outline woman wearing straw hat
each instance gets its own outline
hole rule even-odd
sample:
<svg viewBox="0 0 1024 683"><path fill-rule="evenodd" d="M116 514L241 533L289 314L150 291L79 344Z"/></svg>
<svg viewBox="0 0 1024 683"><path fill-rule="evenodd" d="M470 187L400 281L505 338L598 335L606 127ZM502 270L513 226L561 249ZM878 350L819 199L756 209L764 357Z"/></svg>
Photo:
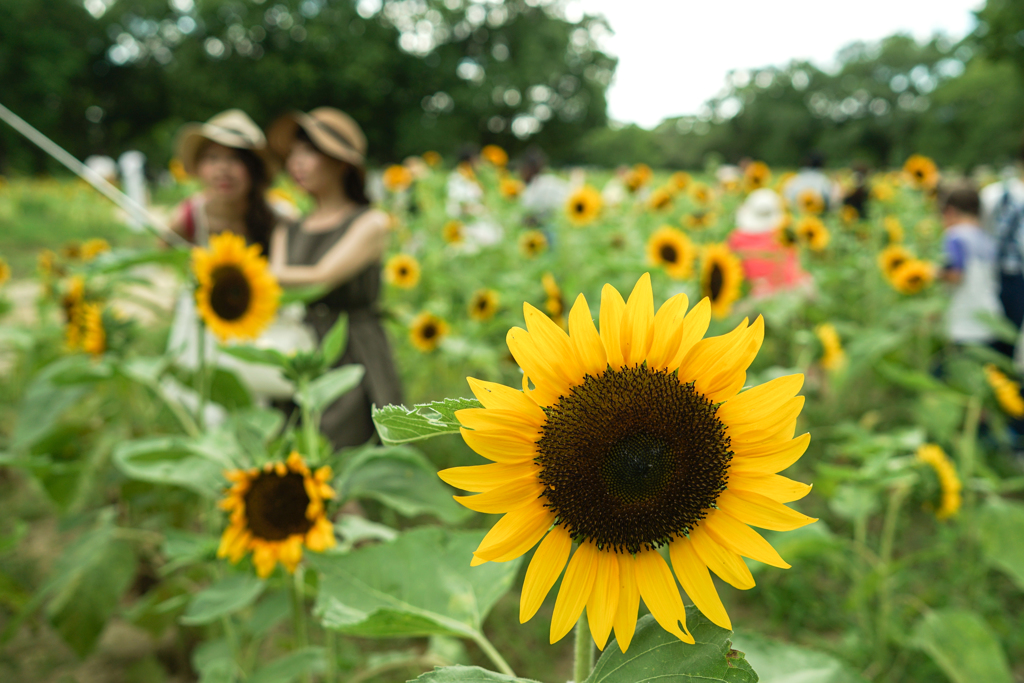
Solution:
<svg viewBox="0 0 1024 683"><path fill-rule="evenodd" d="M361 384L323 412L322 430L336 448L361 444L375 435L369 408L401 403L400 383L377 308L380 289L380 262L390 235L391 222L388 214L370 207L365 191L365 170L366 138L358 125L349 116L333 108L321 107L308 113L294 112L283 116L267 131L270 148L286 160L286 168L297 184L314 198L315 208L302 222L278 226L272 235L270 255L271 269L283 286L325 285L330 291L308 307L307 320L321 339L342 313L348 316L348 345L338 364L359 363L367 370Z"/></svg>
<svg viewBox="0 0 1024 683"><path fill-rule="evenodd" d="M271 231L279 218L267 203L265 193L279 165L272 152L268 149L263 132L243 111L233 109L218 114L205 123L184 125L177 136L176 154L187 173L199 179L203 189L180 204L170 228L192 243L205 244L209 235L227 231L243 235L248 242L261 245L267 252Z"/></svg>

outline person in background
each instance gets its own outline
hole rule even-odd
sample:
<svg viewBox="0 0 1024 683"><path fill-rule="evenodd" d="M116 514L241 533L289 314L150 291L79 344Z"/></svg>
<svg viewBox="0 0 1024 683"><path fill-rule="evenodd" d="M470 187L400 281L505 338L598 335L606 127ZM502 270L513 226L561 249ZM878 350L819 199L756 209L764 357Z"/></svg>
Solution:
<svg viewBox="0 0 1024 683"><path fill-rule="evenodd" d="M312 196L316 208L300 222L279 226L271 237L270 268L283 287L323 285L330 291L308 306L306 319L321 340L343 313L348 316L348 343L337 365L359 363L366 369L362 383L323 411L322 430L336 449L362 444L375 436L370 407L402 403L401 386L377 306L381 287L381 259L390 238L391 220L387 214L371 207L365 192L365 157L368 143L361 129L348 115L334 108L322 107L308 113L296 112L284 115L269 129L270 148L286 159L286 169L298 185Z"/></svg>
<svg viewBox="0 0 1024 683"><path fill-rule="evenodd" d="M824 171L825 163L825 155L813 150L806 158L800 171L788 181L782 191L784 196L790 207L798 207L802 196L812 192L821 200L824 211L828 211L837 205L840 194L837 186Z"/></svg>
<svg viewBox="0 0 1024 683"><path fill-rule="evenodd" d="M772 189L762 188L751 193L736 212L737 227L728 237L728 246L741 258L745 277L751 284L751 295L755 297L765 297L780 291L795 289L810 283L810 276L801 269L796 250L782 246L777 235L777 230L783 225L785 215L780 197Z"/></svg>
<svg viewBox="0 0 1024 683"><path fill-rule="evenodd" d="M187 173L200 181L202 189L182 202L175 212L169 228L193 244L205 245L210 235L222 232L232 232L243 236L248 243L261 245L264 253L268 251L270 235L280 218L266 201L266 192L279 167L279 161L269 149L263 131L242 111L233 109L218 114L205 123L186 124L178 133L176 155Z"/></svg>
<svg viewBox="0 0 1024 683"><path fill-rule="evenodd" d="M1022 179L1022 164L1024 164L1024 138L1022 138L1016 165L1008 165L1003 171L1001 180L985 186L980 193L982 226L992 234L998 234L1002 225L1011 215L1020 211L1024 205L1024 179Z"/></svg>
<svg viewBox="0 0 1024 683"><path fill-rule="evenodd" d="M537 147L531 147L525 153L519 165L519 173L525 185L520 200L526 214L524 221L529 227L546 226L554 215L561 211L569 195L569 184L563 179L552 173L545 172L546 158L543 152ZM552 236L548 235L550 241Z"/></svg>
<svg viewBox="0 0 1024 683"><path fill-rule="evenodd" d="M997 245L995 239L982 229L980 222L980 198L975 186L965 183L953 187L943 193L940 202L942 220L945 232L944 240L945 262L941 278L953 286L946 314L946 330L949 340L956 345L979 344L998 345L990 326L983 318L987 316L1001 316L1003 312L999 301L997 285ZM1013 352L1007 344L1002 353Z"/></svg>
<svg viewBox="0 0 1024 683"><path fill-rule="evenodd" d="M846 193L842 200L843 206L849 206L857 211L857 215L860 219L864 220L868 218L868 201L870 197L870 188L868 184L869 170L868 166L862 162L857 162L852 165L854 184L853 189Z"/></svg>

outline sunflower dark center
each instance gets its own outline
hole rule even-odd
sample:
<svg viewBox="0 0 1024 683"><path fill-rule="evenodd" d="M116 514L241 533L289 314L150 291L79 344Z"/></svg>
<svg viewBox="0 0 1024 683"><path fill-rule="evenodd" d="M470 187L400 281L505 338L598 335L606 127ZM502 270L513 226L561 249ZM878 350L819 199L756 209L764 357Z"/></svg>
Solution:
<svg viewBox="0 0 1024 683"><path fill-rule="evenodd" d="M434 323L426 323L421 330L421 335L423 339L428 340L432 339L436 336L438 332L437 327Z"/></svg>
<svg viewBox="0 0 1024 683"><path fill-rule="evenodd" d="M717 301L721 293L724 282L724 274L720 265L716 263L712 265L709 280L709 294L712 301Z"/></svg>
<svg viewBox="0 0 1024 683"><path fill-rule="evenodd" d="M251 300L251 287L247 277L240 269L234 266L220 266L212 271L212 280L213 284L210 294L210 305L217 316L223 320L232 321L239 319L248 311Z"/></svg>
<svg viewBox="0 0 1024 683"><path fill-rule="evenodd" d="M607 371L596 377L589 376L549 408L537 447L545 504L557 514L557 523L566 528L577 541L590 540L603 549L634 553L644 548L656 548L688 532L708 513L725 487L732 452L715 404L694 389L693 384L681 384L676 374L641 367Z"/></svg>
<svg viewBox="0 0 1024 683"><path fill-rule="evenodd" d="M678 259L678 253L675 247L670 244L664 244L660 247L659 254L663 261L674 264Z"/></svg>
<svg viewBox="0 0 1024 683"><path fill-rule="evenodd" d="M313 525L305 514L310 501L304 485L304 478L300 473L290 472L281 477L275 472L261 472L252 483L244 498L248 527L256 538L271 541L280 541L296 534L305 534Z"/></svg>
<svg viewBox="0 0 1024 683"><path fill-rule="evenodd" d="M485 298L482 297L477 300L476 304L476 308L481 311L486 311L489 307L489 301Z"/></svg>
<svg viewBox="0 0 1024 683"><path fill-rule="evenodd" d="M575 204L574 209L576 213L584 213L586 209L586 205L581 201L580 201Z"/></svg>

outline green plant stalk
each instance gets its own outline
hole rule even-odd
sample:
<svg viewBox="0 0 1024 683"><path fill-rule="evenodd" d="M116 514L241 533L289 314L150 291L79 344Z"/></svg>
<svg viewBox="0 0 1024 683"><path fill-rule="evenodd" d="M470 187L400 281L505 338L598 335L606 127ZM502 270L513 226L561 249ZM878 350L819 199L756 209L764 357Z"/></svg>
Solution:
<svg viewBox="0 0 1024 683"><path fill-rule="evenodd" d="M228 642L232 657L236 667L244 673L245 669L241 660L240 644L237 632L231 619L231 615L225 615L221 618L221 622L224 632L225 638Z"/></svg>
<svg viewBox="0 0 1024 683"><path fill-rule="evenodd" d="M309 640L305 606L305 592L304 571L301 563L295 570L291 584L292 605L293 613L293 626L296 642L296 650L308 648ZM301 677L302 683L311 683L309 673L305 672Z"/></svg>
<svg viewBox="0 0 1024 683"><path fill-rule="evenodd" d="M198 386L196 388L198 396L196 424L201 433L205 428L205 409L207 401L208 386L207 375L207 360L206 355L205 332L206 328L204 322L200 316L197 326L197 332L198 342L197 353L198 363L196 381Z"/></svg>
<svg viewBox="0 0 1024 683"><path fill-rule="evenodd" d="M982 406L982 402L980 396L972 396L968 399L964 425L958 444L958 463L962 480L965 481L973 476L976 465L976 444ZM973 501L974 493L970 487L965 487L965 495Z"/></svg>
<svg viewBox="0 0 1024 683"><path fill-rule="evenodd" d="M879 583L878 608L876 620L876 665L881 666L886 653L888 638L888 623L892 609L892 601L890 579L892 555L901 506L910 491L909 487L900 486L891 490L885 515L879 549L879 566L880 578Z"/></svg>
<svg viewBox="0 0 1024 683"><path fill-rule="evenodd" d="M500 672L509 676L516 677L514 671L484 634L481 632L473 636L474 641L495 665Z"/></svg>
<svg viewBox="0 0 1024 683"><path fill-rule="evenodd" d="M324 641L326 661L326 670L324 679L326 683L334 683L337 679L337 636L336 632L330 629L324 629Z"/></svg>
<svg viewBox="0 0 1024 683"><path fill-rule="evenodd" d="M594 666L594 647L589 628L589 624L585 615L581 615L575 628L574 671L574 683L583 683L590 675Z"/></svg>

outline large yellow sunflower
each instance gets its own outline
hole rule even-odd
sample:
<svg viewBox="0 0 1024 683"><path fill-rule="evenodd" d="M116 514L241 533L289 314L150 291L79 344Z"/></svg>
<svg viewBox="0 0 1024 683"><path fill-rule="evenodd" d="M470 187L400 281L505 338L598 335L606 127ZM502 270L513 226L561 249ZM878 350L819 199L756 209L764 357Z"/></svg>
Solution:
<svg viewBox="0 0 1024 683"><path fill-rule="evenodd" d="M909 157L906 161L903 168L904 172L909 179L913 187L918 189L931 190L937 187L940 178L937 166L932 159L922 155L916 154Z"/></svg>
<svg viewBox="0 0 1024 683"><path fill-rule="evenodd" d="M524 232L519 239L519 247L522 254L529 258L533 258L542 253L547 249L548 241L544 233L539 230L534 229Z"/></svg>
<svg viewBox="0 0 1024 683"><path fill-rule="evenodd" d="M577 227L581 227L592 223L601 213L603 202L600 192L590 186L583 186L575 191L570 195L566 204L566 212L571 223Z"/></svg>
<svg viewBox="0 0 1024 683"><path fill-rule="evenodd" d="M693 263L696 253L695 247L684 233L670 226L663 226L652 235L647 244L647 254L649 262L653 265L663 267L668 275L674 279L684 279L690 277L693 271Z"/></svg>
<svg viewBox="0 0 1024 683"><path fill-rule="evenodd" d="M197 308L208 327L222 341L235 338L255 340L272 321L277 312L281 291L257 245L246 246L243 237L230 233L223 233L211 238L209 248L196 247L192 251L192 268L199 284L196 292Z"/></svg>
<svg viewBox="0 0 1024 683"><path fill-rule="evenodd" d="M768 165L761 161L754 161L747 165L744 171L744 187L748 192L767 187L771 181L772 174Z"/></svg>
<svg viewBox="0 0 1024 683"><path fill-rule="evenodd" d="M397 254L388 259L384 268L384 278L386 282L400 288L410 289L416 286L420 280L421 270L419 263L415 257L407 254ZM446 233L449 228L447 224L445 228Z"/></svg>
<svg viewBox="0 0 1024 683"><path fill-rule="evenodd" d="M410 339L414 347L425 353L434 351L438 346L443 338L448 334L449 326L443 319L429 312L423 312L414 318L410 326Z"/></svg>
<svg viewBox="0 0 1024 683"><path fill-rule="evenodd" d="M524 305L527 330L512 328L506 340L524 375L524 391L469 378L471 388L484 407L456 412L466 444L494 464L442 470L440 477L457 488L480 494L457 498L466 508L502 515L474 552L473 565L512 560L539 544L525 575L520 608L521 622L532 618L565 568L552 619L549 638L554 643L570 631L585 607L593 639L602 650L613 628L621 651L625 652L633 636L641 597L661 627L683 641L693 643L676 579L703 614L725 629L732 626L708 570L740 589L752 588L754 580L741 555L782 568L789 566L751 526L788 531L815 521L783 504L804 497L811 487L775 474L795 462L806 449L810 435L792 438L803 403L801 374L784 377L740 393L763 338L763 320L745 321L727 335L703 339L710 319L710 302L704 300L687 314L687 296L674 295L655 314L650 277L643 275L626 302L610 284L603 287L598 330L582 294L570 312L568 336L533 306ZM671 566L662 558L661 548L667 548Z"/></svg>
<svg viewBox="0 0 1024 683"><path fill-rule="evenodd" d="M298 452L292 452L285 462L268 463L261 468L242 469L225 472L225 477L233 483L220 504L221 508L231 513L229 525L222 535L217 555L236 563L251 550L257 575L263 578L269 576L279 561L289 572L294 572L302 557L304 546L313 551L321 552L336 545L333 526L325 513L324 501L335 497L335 493L328 483L332 476L332 468L324 466L312 473Z"/></svg>
<svg viewBox="0 0 1024 683"><path fill-rule="evenodd" d="M485 321L490 319L494 316L498 309L499 303L499 295L495 290L489 289L482 289L475 292L472 297L468 306L468 314L471 319L479 321Z"/></svg>
<svg viewBox="0 0 1024 683"><path fill-rule="evenodd" d="M956 514L962 505L962 484L954 466L942 448L934 444L925 444L920 446L916 454L918 460L930 466L934 471L938 479L941 491L941 502L935 513L937 519L944 520Z"/></svg>
<svg viewBox="0 0 1024 683"><path fill-rule="evenodd" d="M830 233L822 221L815 216L805 216L798 221L796 225L795 230L797 237L813 251L819 252L825 249L830 241Z"/></svg>
<svg viewBox="0 0 1024 683"><path fill-rule="evenodd" d="M701 295L709 299L712 314L716 317L723 317L731 311L732 304L739 298L744 277L742 263L725 244L708 244L703 249L700 279Z"/></svg>
<svg viewBox="0 0 1024 683"><path fill-rule="evenodd" d="M900 244L895 244L884 249L879 253L878 260L879 266L886 278L891 280L893 274L900 266L914 258L913 254Z"/></svg>
<svg viewBox="0 0 1024 683"><path fill-rule="evenodd" d="M916 294L926 288L933 282L935 275L935 268L931 263L917 259L909 259L894 270L890 278L890 282L896 290L903 294L910 295Z"/></svg>

